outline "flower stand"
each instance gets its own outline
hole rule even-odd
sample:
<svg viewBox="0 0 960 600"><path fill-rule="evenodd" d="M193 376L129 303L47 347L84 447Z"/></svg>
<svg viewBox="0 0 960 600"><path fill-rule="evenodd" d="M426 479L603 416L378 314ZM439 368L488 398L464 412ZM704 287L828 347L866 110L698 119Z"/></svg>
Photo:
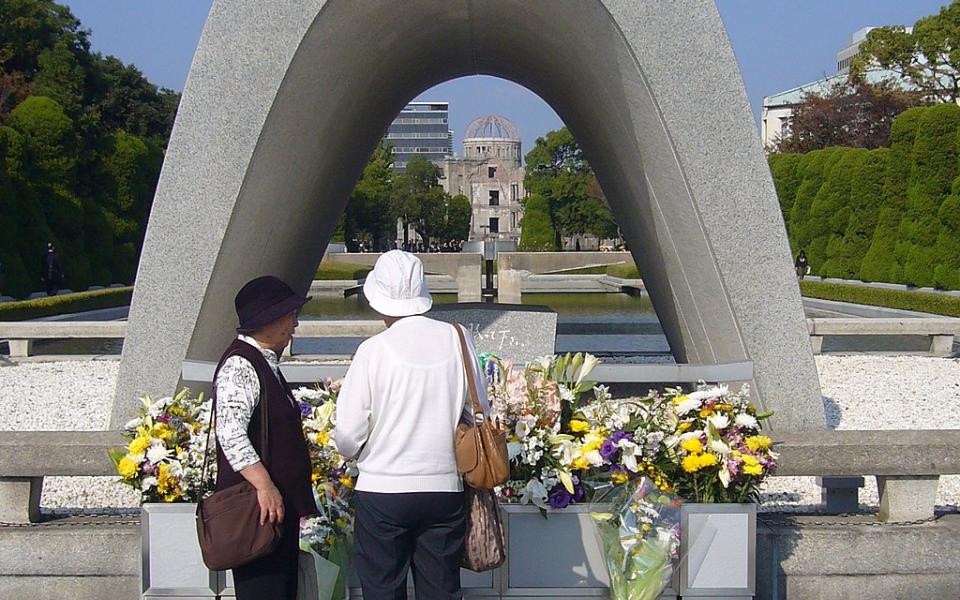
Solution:
<svg viewBox="0 0 960 600"><path fill-rule="evenodd" d="M217 598L226 588L226 573L208 570L203 563L196 533L196 503L146 503L142 505L141 520L141 587L143 599L173 598Z"/></svg>
<svg viewBox="0 0 960 600"><path fill-rule="evenodd" d="M681 508L680 567L675 571L677 592L686 600L703 598L750 599L755 595L756 546L756 504L684 504Z"/></svg>

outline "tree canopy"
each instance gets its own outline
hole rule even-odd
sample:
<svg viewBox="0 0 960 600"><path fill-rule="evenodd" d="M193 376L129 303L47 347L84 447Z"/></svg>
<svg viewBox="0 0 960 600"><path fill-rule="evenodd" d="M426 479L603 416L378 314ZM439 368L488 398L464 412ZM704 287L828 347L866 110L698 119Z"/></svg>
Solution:
<svg viewBox="0 0 960 600"><path fill-rule="evenodd" d="M551 132L536 140L534 148L526 155L526 173L524 184L529 194L538 196L546 200L551 225L555 231L555 245L559 246L559 237L592 234L602 238L616 235L617 227L595 175L570 131L565 127Z"/></svg>
<svg viewBox="0 0 960 600"><path fill-rule="evenodd" d="M41 288L39 262L48 241L58 246L68 288L83 289L93 284L130 283L134 276L149 210L179 99L178 93L155 87L133 66L113 57L90 52L89 33L66 7L49 0L0 0L0 139L0 263L3 294L22 296Z"/></svg>
<svg viewBox="0 0 960 600"><path fill-rule="evenodd" d="M902 26L891 26L875 28L868 32L865 42L860 45L860 53L851 64L851 70L855 75L875 66L895 72L898 76L914 85L925 98L934 101L956 103L960 98L960 0L953 0L949 5L942 7L939 13L921 18L914 25L911 32Z"/></svg>

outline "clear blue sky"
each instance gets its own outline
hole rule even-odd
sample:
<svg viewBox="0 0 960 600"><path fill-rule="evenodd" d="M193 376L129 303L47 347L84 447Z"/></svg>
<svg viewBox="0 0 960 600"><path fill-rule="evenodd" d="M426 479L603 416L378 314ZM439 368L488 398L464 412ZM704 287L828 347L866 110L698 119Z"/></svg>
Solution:
<svg viewBox="0 0 960 600"><path fill-rule="evenodd" d="M894 24L911 25L920 17L937 12L946 0L716 0L743 73L744 80L756 117L763 97L835 73L835 53L846 45L850 34L865 26ZM85 27L92 30L93 49L134 64L154 83L181 91L211 0L66 0L67 4ZM454 131L455 151L460 152L463 131L471 118L491 113L501 114L513 120L521 131L525 152L531 148L536 137L561 126L559 118L540 98L518 85L494 78L477 76L447 82L424 92L418 99L451 102L450 124Z"/></svg>

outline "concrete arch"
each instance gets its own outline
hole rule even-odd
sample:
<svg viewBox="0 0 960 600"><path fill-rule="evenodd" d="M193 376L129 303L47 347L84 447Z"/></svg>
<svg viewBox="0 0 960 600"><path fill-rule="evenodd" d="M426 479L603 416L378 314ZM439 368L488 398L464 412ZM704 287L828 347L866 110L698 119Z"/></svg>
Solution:
<svg viewBox="0 0 960 600"><path fill-rule="evenodd" d="M737 65L715 5L701 0L664 3L653 0L404 0L269 0L258 2L215 0L189 75L147 231L113 411L113 426L120 426L133 410L137 393L167 391L177 382L182 359L216 360L235 326L231 297L244 281L261 273L276 273L304 291L368 154L402 105L433 84L468 74L489 74L519 82L551 104L584 147L629 241L678 362L704 363L754 360L756 376L752 384L761 405L777 411L776 427L798 429L824 426L818 381L778 204L756 133Z"/></svg>

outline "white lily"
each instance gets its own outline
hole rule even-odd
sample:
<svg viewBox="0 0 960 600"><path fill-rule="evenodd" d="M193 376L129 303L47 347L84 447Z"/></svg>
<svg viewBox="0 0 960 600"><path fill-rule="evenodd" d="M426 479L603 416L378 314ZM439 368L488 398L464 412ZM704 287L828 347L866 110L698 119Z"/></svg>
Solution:
<svg viewBox="0 0 960 600"><path fill-rule="evenodd" d="M547 491L543 484L540 480L535 478L528 481L523 490L520 501L523 506L532 502L536 506L545 509L549 508L546 502L547 495Z"/></svg>
<svg viewBox="0 0 960 600"><path fill-rule="evenodd" d="M520 455L523 450L524 446L521 442L507 442L508 455L508 459L512 461L518 456Z"/></svg>
<svg viewBox="0 0 960 600"><path fill-rule="evenodd" d="M584 355L583 364L580 368L576 382L574 387L578 387L582 382L599 363L599 359L593 355L588 353Z"/></svg>
<svg viewBox="0 0 960 600"><path fill-rule="evenodd" d="M633 442L626 439L623 439L616 443L618 447L622 450L621 457L621 462L626 468L632 472L638 472L637 456L639 453L639 446Z"/></svg>
<svg viewBox="0 0 960 600"><path fill-rule="evenodd" d="M728 468L721 468L718 476L724 488L728 488L731 480L730 474Z"/></svg>

